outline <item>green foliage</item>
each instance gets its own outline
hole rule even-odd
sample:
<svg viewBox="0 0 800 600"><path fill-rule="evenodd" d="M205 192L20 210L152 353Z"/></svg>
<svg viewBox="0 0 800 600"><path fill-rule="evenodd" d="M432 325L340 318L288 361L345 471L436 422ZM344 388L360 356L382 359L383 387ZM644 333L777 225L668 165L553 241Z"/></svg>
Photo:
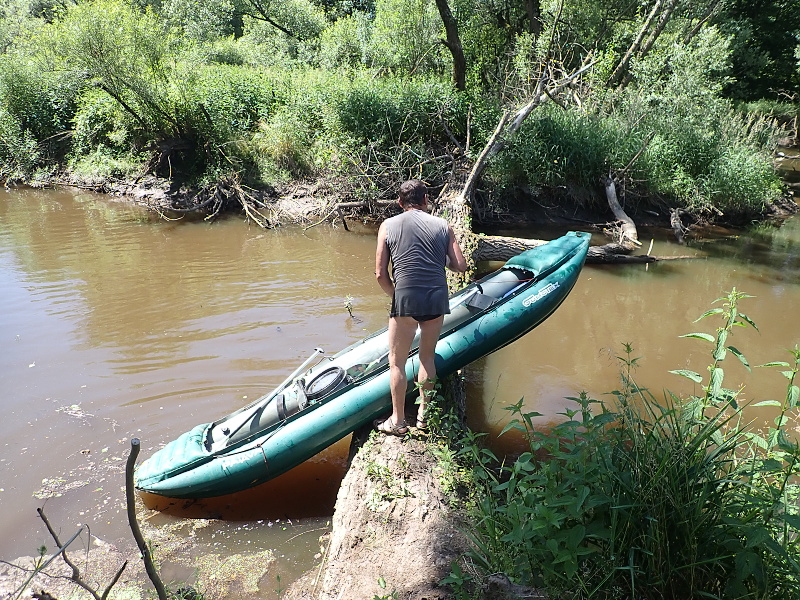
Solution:
<svg viewBox="0 0 800 600"><path fill-rule="evenodd" d="M56 77L49 73L40 71L34 64L16 55L9 54L0 56L0 129L2 133L0 140L0 170L7 175L24 178L48 161L62 158L68 149L67 136L75 109L77 91L81 85L78 77Z"/></svg>
<svg viewBox="0 0 800 600"><path fill-rule="evenodd" d="M119 103L106 93L92 87L78 98L78 110L74 117L72 149L74 155L80 156L89 154L99 147L105 147L113 150L122 151L130 150L135 143L133 132L136 127L136 123L131 115L122 108ZM144 140L139 140L140 145Z"/></svg>
<svg viewBox="0 0 800 600"><path fill-rule="evenodd" d="M749 8L737 17L728 5L705 21L703 6L680 6L647 53L636 53L628 68L630 82L618 89L607 89L605 81L642 26L649 7L612 1L519 3L508 0L450 0L466 58L468 91L456 94L450 86L451 55L442 43L443 25L432 0L290 0L197 2L193 0L95 0L61 3L50 0L9 0L0 10L0 118L5 136L0 142L1 170L26 175L40 169L57 170L66 159L91 171L87 157L97 158L103 171L116 159L124 163L149 148L151 164L162 165L160 175L209 179L233 172L256 183L321 174L349 175L371 194L404 176L442 182L451 166L450 156L469 139L473 156L492 132L504 107L511 108L530 94L546 61L556 79L573 68L591 51L598 62L559 99L565 108L537 109L511 146L493 162L485 186L509 190L558 186L585 203L603 197L597 180L610 172L620 174L632 195L666 200L669 204L712 213L758 213L781 192L767 159L777 132L766 121L773 116L785 125L797 111L793 103L779 115L774 107L733 111L722 95L743 84L747 92L778 84L767 72L776 61L773 18L797 19L789 11L799 0L783 0L762 14ZM755 71L759 81L740 77L742 48L757 47L766 60Z"/></svg>
<svg viewBox="0 0 800 600"><path fill-rule="evenodd" d="M234 35L242 36L242 26L241 17L236 17L235 13L240 2L233 0L216 0L212 2L199 2L195 0L162 0L160 14L170 26L178 28L188 39L206 42Z"/></svg>
<svg viewBox="0 0 800 600"><path fill-rule="evenodd" d="M185 64L171 89L173 105L179 108L184 122L203 139L208 139L220 144L237 139L252 129L257 122L273 113L276 102L274 83L268 73L259 72L249 68L217 64L196 68Z"/></svg>
<svg viewBox="0 0 800 600"><path fill-rule="evenodd" d="M0 108L0 177L12 180L23 180L30 175L41 161L42 157L39 151L37 141L30 132L22 129L18 120L16 119L4 109Z"/></svg>
<svg viewBox="0 0 800 600"><path fill-rule="evenodd" d="M367 52L370 32L368 16L362 13L356 14L337 20L323 31L320 37L319 61L321 66L328 69L333 69L341 67L350 68L363 65L366 61L365 56Z"/></svg>
<svg viewBox="0 0 800 600"><path fill-rule="evenodd" d="M71 171L80 177L90 180L102 181L109 179L132 179L139 175L142 169L142 157L135 154L118 151L101 145L95 147L86 154L73 157L69 162L69 167Z"/></svg>
<svg viewBox="0 0 800 600"><path fill-rule="evenodd" d="M246 23L246 32L267 37L277 35L285 35L300 42L317 38L327 23L324 11L308 0L262 0L258 1L250 0L239 0L242 12L250 18Z"/></svg>
<svg viewBox="0 0 800 600"><path fill-rule="evenodd" d="M615 393L615 408L582 394L564 414L565 420L546 432L532 426L536 413L524 413L521 401L510 409L518 416L505 428L518 430L528 437L530 448L510 464L500 464L490 452L475 445L465 448L479 466L474 477L484 485L476 495L478 511L470 562L482 573L504 572L520 583L546 588L551 597L588 598L799 598L800 566L797 542L800 520L796 502L800 449L786 431L789 414L796 416L800 397L795 378L800 370L800 348L791 351L793 361L767 364L781 368L788 382L785 401L760 403L778 408L775 424L765 435L750 430L743 424L740 391L724 387L723 361L732 356L749 369L747 358L728 341L735 328L755 326L738 308L745 295L734 290L701 318L715 315L723 320L715 335L699 332L686 335L712 344L712 359L707 378L688 369L674 372L702 385L703 394L683 400L668 391L660 403L632 377L638 360L627 343L620 359L622 386Z"/></svg>
<svg viewBox="0 0 800 600"><path fill-rule="evenodd" d="M393 592L381 595L375 594L372 600L398 600L398 594L396 590L391 591ZM377 579L379 587L383 590L387 590L387 583L382 576Z"/></svg>
<svg viewBox="0 0 800 600"><path fill-rule="evenodd" d="M313 158L309 132L306 124L300 119L296 113L285 110L279 110L269 120L260 122L255 133L251 137L247 147L257 161L259 157L268 159L271 166L277 169L275 176L285 173L289 176L299 178L312 173L314 169Z"/></svg>
<svg viewBox="0 0 800 600"><path fill-rule="evenodd" d="M449 64L445 60L444 48L439 41L442 28L441 21L434 3L426 0L376 0L375 16L368 54L371 64L386 68L400 74L438 73Z"/></svg>
<svg viewBox="0 0 800 600"><path fill-rule="evenodd" d="M762 98L776 99L781 93L796 94L800 86L800 72L793 60L799 48L800 16L800 0L732 0L723 5L723 10L716 20L720 28L732 39L732 72L734 76L726 91L732 98L750 100Z"/></svg>
<svg viewBox="0 0 800 600"><path fill-rule="evenodd" d="M138 126L151 135L180 135L181 126L164 102L169 75L168 67L169 55L174 49L174 40L165 29L162 22L149 12L143 13L133 9L123 0L92 0L87 2L69 6L62 18L47 29L44 43L48 46L53 69L63 68L73 73L81 73L94 85L108 93L137 121Z"/></svg>

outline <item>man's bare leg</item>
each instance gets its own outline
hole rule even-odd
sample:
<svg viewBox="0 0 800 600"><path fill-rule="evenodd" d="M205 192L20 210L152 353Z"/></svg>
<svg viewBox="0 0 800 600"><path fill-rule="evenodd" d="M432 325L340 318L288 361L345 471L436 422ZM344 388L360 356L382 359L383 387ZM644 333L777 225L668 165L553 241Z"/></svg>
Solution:
<svg viewBox="0 0 800 600"><path fill-rule="evenodd" d="M418 324L413 317L391 317L388 325L389 341L390 387L392 402L392 425L401 426L405 423L405 400L407 389L406 364L408 356Z"/></svg>
<svg viewBox="0 0 800 600"><path fill-rule="evenodd" d="M420 398L417 416L417 424L423 423L427 420L425 412L428 395L434 388L437 373L435 363L435 348L441 332L444 317L443 315L435 319L419 323L420 331L420 340L419 351L420 365L418 377L418 383L420 387Z"/></svg>

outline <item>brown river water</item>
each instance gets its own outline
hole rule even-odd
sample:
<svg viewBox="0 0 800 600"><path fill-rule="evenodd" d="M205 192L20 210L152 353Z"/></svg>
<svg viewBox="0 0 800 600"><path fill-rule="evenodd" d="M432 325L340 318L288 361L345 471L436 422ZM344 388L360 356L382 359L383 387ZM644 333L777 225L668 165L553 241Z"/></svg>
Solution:
<svg viewBox="0 0 800 600"><path fill-rule="evenodd" d="M194 425L216 419L270 390L319 346L331 354L386 324L388 301L373 279L375 230L352 222L349 231L325 224L306 230L294 226L265 231L236 217L213 223L158 220L139 207L106 196L64 191L0 190L0 407L0 559L33 554L41 543L53 547L35 511L41 506L66 538L87 522L94 535L120 545L132 544L124 509L124 468L133 436L142 440L141 460ZM705 373L711 346L678 336L694 331L713 333L718 321L692 322L734 287L753 296L740 307L760 328L737 330L731 341L754 365L791 358L785 350L800 343L800 216L780 228L762 227L744 234L721 230L681 247L663 233L640 231L645 251L653 237L653 255L692 257L644 265L586 267L570 296L556 313L526 337L466 368L471 426L495 434L510 418L505 407L524 397L526 409L542 413L541 423L553 422L581 389L600 399L619 386L618 366L624 343L631 342L640 361L636 379L659 396L665 388L683 394L700 391L668 370L686 368ZM145 512L153 525L194 517L218 517L194 543L218 553L271 548L286 583L313 565L343 472L348 440L344 440L288 474L238 498ZM726 387L743 386L746 399L782 399L787 382L774 369L755 369L751 374L737 363L726 364ZM563 230L516 232L524 237L554 238ZM515 450L514 442L495 441L498 449ZM770 413L754 413L757 422L770 420Z"/></svg>

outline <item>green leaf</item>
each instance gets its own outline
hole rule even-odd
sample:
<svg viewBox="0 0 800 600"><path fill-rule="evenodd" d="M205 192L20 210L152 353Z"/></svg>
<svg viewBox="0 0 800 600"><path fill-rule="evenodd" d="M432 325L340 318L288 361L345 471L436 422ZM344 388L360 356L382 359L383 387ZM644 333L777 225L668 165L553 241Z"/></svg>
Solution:
<svg viewBox="0 0 800 600"><path fill-rule="evenodd" d="M739 317L748 324L752 326L757 331L759 331L758 328L754 322L746 315L742 313L739 313Z"/></svg>
<svg viewBox="0 0 800 600"><path fill-rule="evenodd" d="M774 362L770 362L760 365L757 366L762 367L774 367L778 366L783 367L788 367L790 366L788 362L780 361L772 361Z"/></svg>
<svg viewBox="0 0 800 600"><path fill-rule="evenodd" d="M752 407L771 406L775 406L779 407L783 404L775 400L765 400L751 405Z"/></svg>
<svg viewBox="0 0 800 600"><path fill-rule="evenodd" d="M800 531L800 515L795 514L783 513L779 513L779 517L783 519L789 526L797 531Z"/></svg>
<svg viewBox="0 0 800 600"><path fill-rule="evenodd" d="M777 460L773 458L766 459L761 464L760 470L764 472L770 473L774 473L780 471L782 464Z"/></svg>
<svg viewBox="0 0 800 600"><path fill-rule="evenodd" d="M716 341L716 346L713 354L713 358L717 361L725 360L724 359L726 355L726 350L724 345L727 340L728 332L725 330L720 331Z"/></svg>
<svg viewBox="0 0 800 600"><path fill-rule="evenodd" d="M800 401L800 389L798 386L792 385L789 389L787 396L788 404L790 408L796 407Z"/></svg>
<svg viewBox="0 0 800 600"><path fill-rule="evenodd" d="M724 377L724 372L722 368L717 367L713 369L711 374L710 391L711 395L715 398L720 397L722 389L722 384Z"/></svg>
<svg viewBox="0 0 800 600"><path fill-rule="evenodd" d="M694 322L697 322L701 320L706 317L722 313L724 309L720 308L714 308L706 312L695 320ZM722 298L721 298L717 300L722 300Z"/></svg>
<svg viewBox="0 0 800 600"><path fill-rule="evenodd" d="M524 433L527 432L523 425L518 422L520 421L514 420L505 426L499 435L502 435L512 429L520 431Z"/></svg>
<svg viewBox="0 0 800 600"><path fill-rule="evenodd" d="M778 444L779 448L787 452L792 453L797 450L797 443L789 439L785 432L781 429L778 434ZM788 421L788 417L786 420Z"/></svg>
<svg viewBox="0 0 800 600"><path fill-rule="evenodd" d="M737 357L742 364L746 367L748 371L751 371L751 368L745 356L736 348L732 346L728 346L728 350L735 356Z"/></svg>
<svg viewBox="0 0 800 600"><path fill-rule="evenodd" d="M684 377L693 381L696 383L702 383L702 376L694 371L686 370L680 369L682 370L673 370L668 372Z"/></svg>
<svg viewBox="0 0 800 600"><path fill-rule="evenodd" d="M709 334L703 333L698 333L697 332L693 333L685 334L678 337L687 338L692 338L699 339L711 342L715 342L715 338Z"/></svg>

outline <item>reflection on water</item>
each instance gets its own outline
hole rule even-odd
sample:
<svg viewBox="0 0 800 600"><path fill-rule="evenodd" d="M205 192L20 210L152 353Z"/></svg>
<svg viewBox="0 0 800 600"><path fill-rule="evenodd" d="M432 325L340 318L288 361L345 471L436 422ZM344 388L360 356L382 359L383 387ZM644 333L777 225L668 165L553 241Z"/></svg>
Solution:
<svg viewBox="0 0 800 600"><path fill-rule="evenodd" d="M322 226L305 231L294 227L264 231L235 218L211 224L158 221L134 206L101 196L54 191L0 191L0 378L3 383L0 468L0 559L30 553L47 540L34 509L44 503L49 519L67 529L88 521L94 534L113 541L130 539L123 506L123 471L132 436L142 440L142 459L195 424L213 421L268 391L321 345L330 355L385 325L388 302L373 278L374 232ZM654 255L693 257L644 265L586 267L570 296L558 311L531 334L467 368L470 425L479 430L498 432L510 418L505 407L525 398L525 410L542 412L541 423L554 422L582 389L599 399L618 387L619 356L623 343L631 342L640 361L636 379L658 396L665 388L684 394L696 392L689 382L667 371L686 367L704 374L711 348L679 335L696 330L713 332L716 322L692 322L733 287L755 296L741 306L761 331L736 330L732 341L754 365L789 357L783 352L800 341L794 313L800 301L799 218L782 228L760 227L744 236L721 230L705 240L681 247L662 235L654 238ZM217 541L256 535L263 547L287 547L287 537L271 537L269 522L291 518L294 532L319 530L320 520L299 518L329 513L344 469L347 440L289 474L239 497L164 506L155 498L144 499L165 512L152 514L155 521L215 515L251 523L244 529L220 522L205 530ZM744 386L745 397L755 400L783 397L785 379L768 369L747 370L734 363L726 366L726 387ZM284 570L297 574L314 563L315 542L309 551ZM518 442L505 436L497 444L511 451L518 449ZM352 296L354 319L344 306Z"/></svg>

